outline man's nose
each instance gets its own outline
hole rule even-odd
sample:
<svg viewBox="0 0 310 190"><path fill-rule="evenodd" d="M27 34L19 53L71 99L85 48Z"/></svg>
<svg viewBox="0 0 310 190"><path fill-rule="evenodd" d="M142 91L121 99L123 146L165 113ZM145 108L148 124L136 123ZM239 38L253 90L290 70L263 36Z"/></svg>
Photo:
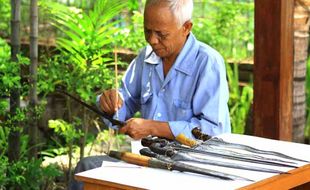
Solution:
<svg viewBox="0 0 310 190"><path fill-rule="evenodd" d="M158 36L154 33L153 32L151 33L147 36L147 42L152 45L153 44L157 44L159 41Z"/></svg>

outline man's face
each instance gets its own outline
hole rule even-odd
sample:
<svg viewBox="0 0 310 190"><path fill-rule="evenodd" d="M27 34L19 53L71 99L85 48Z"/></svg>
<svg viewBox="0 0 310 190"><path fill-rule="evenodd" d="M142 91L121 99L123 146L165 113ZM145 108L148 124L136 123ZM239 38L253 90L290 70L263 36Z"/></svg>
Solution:
<svg viewBox="0 0 310 190"><path fill-rule="evenodd" d="M167 6L161 5L153 5L146 7L144 15L144 28L145 38L147 42L151 45L154 51L159 57L164 58L168 58L172 56L177 56L181 50L186 40L188 34L190 30L184 25L180 27L177 23L175 18Z"/></svg>

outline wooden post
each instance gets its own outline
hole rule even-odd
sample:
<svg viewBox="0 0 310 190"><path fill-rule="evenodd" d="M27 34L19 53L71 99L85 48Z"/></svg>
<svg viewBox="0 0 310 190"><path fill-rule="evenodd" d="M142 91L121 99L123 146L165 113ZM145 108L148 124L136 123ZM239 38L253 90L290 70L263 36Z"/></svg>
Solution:
<svg viewBox="0 0 310 190"><path fill-rule="evenodd" d="M38 56L38 4L37 0L31 0L30 7L30 53L29 82L30 87L29 92L30 101L29 103L31 110L30 108L29 129L29 147L32 147L29 151L29 158L36 158L38 150L36 146L38 142L38 117L36 111L36 109L39 103L38 101L37 90L37 78Z"/></svg>
<svg viewBox="0 0 310 190"><path fill-rule="evenodd" d="M17 56L20 52L20 16L21 0L11 0L11 56L11 60L13 65L14 63L14 67L18 70L17 75L21 75L20 68L20 67ZM21 126L20 125L19 121L14 121L13 119L12 123L11 128L8 139L8 155L10 162L16 161L19 159L20 155L20 131L16 129ZM10 114L12 118L18 114L18 110L20 107L20 88L16 86L15 86L10 89Z"/></svg>
<svg viewBox="0 0 310 190"><path fill-rule="evenodd" d="M293 16L294 0L258 0L255 3L255 45L254 68L254 119L254 135L268 138L286 140L291 141L292 137L292 97L293 63Z"/></svg>

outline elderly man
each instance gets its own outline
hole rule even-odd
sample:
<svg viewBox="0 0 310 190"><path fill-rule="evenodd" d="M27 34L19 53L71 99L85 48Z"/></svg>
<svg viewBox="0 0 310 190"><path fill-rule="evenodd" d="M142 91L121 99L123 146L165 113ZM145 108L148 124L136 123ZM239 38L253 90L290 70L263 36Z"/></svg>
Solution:
<svg viewBox="0 0 310 190"><path fill-rule="evenodd" d="M125 126L120 129L120 133L124 133L135 139L140 139L149 135L167 138L173 140L178 136L182 134L189 138L193 138L191 130L196 127L200 127L204 133L211 135L211 136L230 132L230 125L229 112L227 104L229 96L225 70L225 65L221 56L218 52L207 45L198 41L191 32L192 24L191 20L193 7L193 0L147 0L144 13L144 24L145 38L149 45L143 49L130 65L123 79L121 88L118 91L114 90L108 90L103 92L99 99L100 108L109 114L113 114L117 111L118 119L126 121ZM75 172L79 172L96 167L100 167L101 162L106 157L103 156L99 157L92 157L82 160L78 165ZM141 112L142 118L131 118L137 111ZM117 98L116 93L121 97ZM75 185L74 189L79 189Z"/></svg>
<svg viewBox="0 0 310 190"><path fill-rule="evenodd" d="M150 0L146 2L144 17L144 22L145 38L149 45L145 48L131 64L124 77L121 89L119 91L121 97L116 105L115 94L115 90L110 90L103 92L100 101L101 109L112 114L118 109L118 118L122 120L127 120L125 126L119 131L130 136L135 139L140 139L149 135L162 137L173 139L181 133L192 139L191 130L195 127L200 126L203 132L211 135L215 135L226 132L230 132L230 128L229 113L227 103L229 96L224 65L222 57L212 48L196 40L193 34L190 32L192 27L191 16L193 5L192 0ZM137 118L128 119L137 111L140 111L143 119Z"/></svg>

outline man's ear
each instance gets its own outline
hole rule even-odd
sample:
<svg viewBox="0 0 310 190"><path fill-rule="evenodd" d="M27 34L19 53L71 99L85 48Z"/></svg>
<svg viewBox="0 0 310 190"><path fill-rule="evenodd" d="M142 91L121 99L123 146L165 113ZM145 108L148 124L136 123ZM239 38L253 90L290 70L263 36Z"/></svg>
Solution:
<svg viewBox="0 0 310 190"><path fill-rule="evenodd" d="M193 25L191 21L186 21L183 25L183 30L185 35L187 36L190 32L192 28L192 24Z"/></svg>

